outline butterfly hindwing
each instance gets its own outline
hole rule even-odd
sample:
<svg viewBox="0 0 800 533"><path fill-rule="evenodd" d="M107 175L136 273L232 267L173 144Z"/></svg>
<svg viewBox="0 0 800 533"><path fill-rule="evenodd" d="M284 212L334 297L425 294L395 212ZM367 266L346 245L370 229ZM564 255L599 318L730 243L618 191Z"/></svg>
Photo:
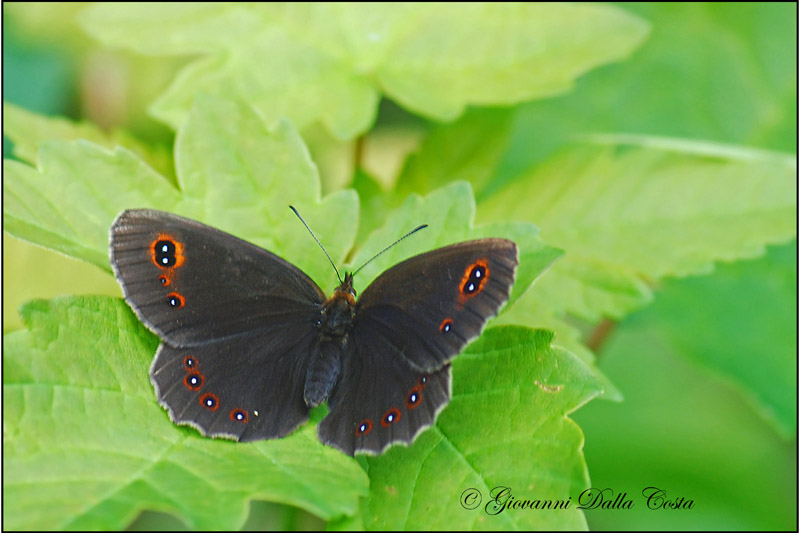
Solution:
<svg viewBox="0 0 800 533"><path fill-rule="evenodd" d="M142 321L165 341L177 346L201 340L218 339L254 330L270 324L274 317L289 313L312 314L324 299L324 294L312 280L296 267L275 255L243 240L195 221L160 211L139 209L125 211L117 218L111 228L110 251L112 266L128 301Z"/></svg>
<svg viewBox="0 0 800 533"><path fill-rule="evenodd" d="M175 423L192 425L208 436L219 436L245 441L285 436L308 418L308 409L303 399L303 388L308 360L318 344L314 334L307 332L304 336L286 320L283 324L287 335L255 335L180 347L174 347L162 342L151 367L150 374L159 402L168 409L171 418ZM285 357L289 353L297 355Z"/></svg>
<svg viewBox="0 0 800 533"><path fill-rule="evenodd" d="M350 455L356 452L380 454L392 443L411 443L421 430L433 424L437 415L449 402L451 390L450 364L432 373L419 372L402 359L392 357L390 353L377 346L360 343L345 361L342 376L328 403L330 413L319 423L318 432L323 443L333 446Z"/></svg>

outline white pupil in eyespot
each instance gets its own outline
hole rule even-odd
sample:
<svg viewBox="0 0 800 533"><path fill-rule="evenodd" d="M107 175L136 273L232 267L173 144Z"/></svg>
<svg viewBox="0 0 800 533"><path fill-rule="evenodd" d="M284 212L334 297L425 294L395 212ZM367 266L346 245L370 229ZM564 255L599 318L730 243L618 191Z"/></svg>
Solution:
<svg viewBox="0 0 800 533"><path fill-rule="evenodd" d="M167 262L168 264L169 259L166 257L162 259L162 263L166 264Z"/></svg>
<svg viewBox="0 0 800 533"><path fill-rule="evenodd" d="M482 274L480 270L476 270L474 274L474 275L476 278L480 278Z"/></svg>
<svg viewBox="0 0 800 533"><path fill-rule="evenodd" d="M362 424L360 427L360 431L363 432L366 430L366 424Z"/></svg>
<svg viewBox="0 0 800 533"><path fill-rule="evenodd" d="M475 285L472 283L470 283L468 287L468 291L473 291L475 289Z"/></svg>
<svg viewBox="0 0 800 533"><path fill-rule="evenodd" d="M168 247L166 244L162 246L162 252L166 252L165 253L168 251Z"/></svg>

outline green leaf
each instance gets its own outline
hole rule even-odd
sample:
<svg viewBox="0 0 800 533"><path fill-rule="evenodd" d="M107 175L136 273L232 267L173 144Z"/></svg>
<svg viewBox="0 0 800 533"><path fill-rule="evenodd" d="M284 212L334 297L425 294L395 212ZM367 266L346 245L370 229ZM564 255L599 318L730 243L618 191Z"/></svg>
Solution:
<svg viewBox="0 0 800 533"><path fill-rule="evenodd" d="M4 230L17 237L89 262L108 271L108 230L116 215L125 208L150 206L169 209L175 205L179 196L164 178L155 172L127 149L118 147L112 151L84 140L72 141L50 141L41 143L38 156L38 170L13 160L4 159L3 202Z"/></svg>
<svg viewBox="0 0 800 533"><path fill-rule="evenodd" d="M208 96L200 99L176 140L175 157L179 191L130 152L120 146L112 152L87 141L53 141L42 143L39 150L37 170L18 161L4 160L4 229L18 237L90 262L108 271L108 229L114 219L123 209L149 207L172 211L200 220L267 248L295 263L320 283L334 277L328 266L317 259L319 251L287 206L295 204L311 226L316 228L335 260L341 261L352 245L356 230L357 196L351 191L340 191L321 200L317 173L299 136L287 123L282 122L270 129L250 107Z"/></svg>
<svg viewBox="0 0 800 533"><path fill-rule="evenodd" d="M647 24L621 10L604 5L554 4L471 3L467 4L439 4L418 14L414 31L402 36L394 45L390 59L377 73L387 95L411 110L439 119L449 120L459 115L467 104L491 105L508 104L553 95L569 90L578 76L598 65L627 56L642 42L649 30Z"/></svg>
<svg viewBox="0 0 800 533"><path fill-rule="evenodd" d="M201 92L225 97L234 96L254 106L271 122L285 115L300 129L318 121L324 124L337 139L348 139L369 128L373 123L379 95L365 77L352 72L324 53L295 40L280 27L267 27L244 46L221 52L196 61L181 71L173 83L151 106L150 111L157 118L175 128L183 121L196 95Z"/></svg>
<svg viewBox="0 0 800 533"><path fill-rule="evenodd" d="M491 490L499 486L510 487L515 498L562 500L575 496L588 485L589 481L582 455L583 437L580 430L566 415L600 393L602 388L582 361L565 350L551 347L552 332L507 326L488 330L453 362L453 396L448 408L441 413L434 428L424 433L411 448L394 447L383 455L366 459L370 480L370 496L367 505L362 505L362 518L367 529L552 529L576 529L586 527L582 513L573 506L566 510L506 511L493 516L485 512ZM482 504L475 510L463 509L459 497L470 488L479 490L483 497Z"/></svg>
<svg viewBox="0 0 800 533"><path fill-rule="evenodd" d="M797 293L797 245L795 241L788 245L770 248L765 256L756 260L719 265L711 276L671 280L662 288L653 306L661 321L660 329L670 344L680 353L737 383L746 397L763 417L775 426L784 438L792 438L797 432L797 313L795 297ZM702 300L703 306L695 305Z"/></svg>
<svg viewBox="0 0 800 533"><path fill-rule="evenodd" d="M563 258L537 288L537 295L557 305L554 311L567 311L591 321L603 315L619 317L647 301L651 295L640 278L657 279L664 276L708 272L714 261L753 257L763 253L764 245L789 239L796 234L796 163L791 156L739 148L647 138L614 137L598 139L594 145L579 145L547 161L483 202L479 213L487 220L533 220L542 227L547 240L567 251Z"/></svg>
<svg viewBox="0 0 800 533"><path fill-rule="evenodd" d="M558 307L540 297L538 283L533 289L528 291L515 305L496 318L492 325L516 325L551 330L554 334L553 346L562 347L577 356L589 366L597 379L603 386L604 391L600 399L616 402L623 401L623 394L616 386L598 367L595 354L585 344L580 330L563 318L552 311L552 307Z"/></svg>
<svg viewBox="0 0 800 533"><path fill-rule="evenodd" d="M351 138L366 130L374 120L375 108L381 92L411 110L441 120L452 120L468 105L509 104L567 91L579 75L601 64L627 56L645 38L649 27L641 20L612 6L569 4L383 4L366 7L347 4L304 4L276 5L226 3L181 6L98 4L87 9L80 18L87 31L105 44L151 54L206 53L182 72L151 109L155 116L175 127L182 123L196 94L205 93L237 97L257 107L270 122L286 115L301 129L314 122L322 122L338 138Z"/></svg>
<svg viewBox="0 0 800 533"><path fill-rule="evenodd" d="M103 297L78 297L28 303L22 311L28 330L6 335L3 359L4 475L4 520L10 529L122 529L144 508L177 515L190 527L200 529L238 529L247 518L248 500L261 499L298 506L324 518L355 513L358 498L366 493L368 479L353 460L319 443L311 424L283 439L248 444L202 437L193 429L176 427L155 400L147 372L158 340L144 328L122 300Z"/></svg>
<svg viewBox="0 0 800 533"><path fill-rule="evenodd" d="M60 140L64 141L84 139L111 149L117 146L124 146L136 154L161 174L173 179L173 164L170 155L163 146L148 146L121 130L116 130L110 134L105 133L96 125L86 121L78 123L66 119L46 117L4 102L3 107L3 132L14 144L14 157L30 164L36 164L39 145L46 141Z"/></svg>
<svg viewBox="0 0 800 533"><path fill-rule="evenodd" d="M138 53L152 55L169 55L206 53L230 46L230 37L234 32L242 37L255 35L265 23L259 12L246 4L226 3L160 3L156 5L146 2L131 2L124 6L94 5L84 10L79 17L79 21L94 38L102 42L128 48Z"/></svg>

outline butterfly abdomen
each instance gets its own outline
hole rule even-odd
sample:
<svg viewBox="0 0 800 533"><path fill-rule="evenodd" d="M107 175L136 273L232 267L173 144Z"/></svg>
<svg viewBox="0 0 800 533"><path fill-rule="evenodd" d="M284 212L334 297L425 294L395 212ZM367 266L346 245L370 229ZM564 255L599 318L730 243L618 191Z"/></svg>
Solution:
<svg viewBox="0 0 800 533"><path fill-rule="evenodd" d="M355 301L351 285L344 284L337 289L332 297L323 303L317 322L317 326L321 333L318 347L312 355L309 361L304 388L304 399L308 407L313 408L327 400L339 376L341 367L341 355L353 322L355 305ZM352 278L346 278L351 282Z"/></svg>
<svg viewBox="0 0 800 533"><path fill-rule="evenodd" d="M304 388L304 401L309 408L316 407L327 400L339 376L341 368L341 355L343 347L343 339L338 340L322 341L317 346L309 361Z"/></svg>

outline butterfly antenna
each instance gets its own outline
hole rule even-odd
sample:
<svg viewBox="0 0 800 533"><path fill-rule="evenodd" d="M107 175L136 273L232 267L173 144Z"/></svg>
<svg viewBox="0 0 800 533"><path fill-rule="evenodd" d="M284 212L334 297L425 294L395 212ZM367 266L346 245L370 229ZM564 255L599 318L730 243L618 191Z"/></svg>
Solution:
<svg viewBox="0 0 800 533"><path fill-rule="evenodd" d="M354 272L353 275L354 276L362 269L368 264L388 250L393 247L406 238L419 231L427 227L427 224L423 224L401 237L374 256L365 263Z"/></svg>
<svg viewBox="0 0 800 533"><path fill-rule="evenodd" d="M290 205L289 207L300 220L321 248L329 260L335 271L338 279L341 285L343 282L337 268L327 251L314 233L299 213L294 207Z"/></svg>

